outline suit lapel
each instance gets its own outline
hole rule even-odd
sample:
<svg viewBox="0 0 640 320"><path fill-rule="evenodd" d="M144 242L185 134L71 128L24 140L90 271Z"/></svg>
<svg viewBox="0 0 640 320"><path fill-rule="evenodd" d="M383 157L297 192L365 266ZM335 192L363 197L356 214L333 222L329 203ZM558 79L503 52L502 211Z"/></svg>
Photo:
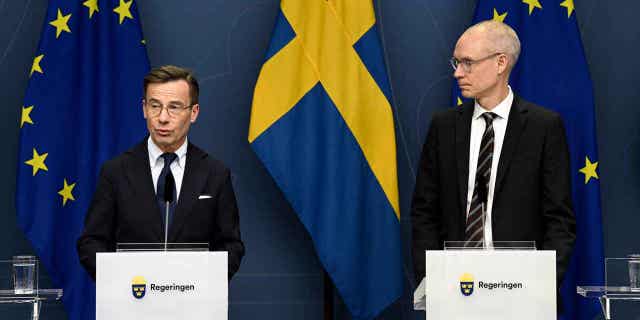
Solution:
<svg viewBox="0 0 640 320"><path fill-rule="evenodd" d="M175 242L185 222L190 214L200 192L203 189L208 177L207 170L202 166L206 166L206 153L205 153L191 144L188 144L187 155L184 175L182 181L180 193L177 205L169 232L169 242Z"/></svg>
<svg viewBox="0 0 640 320"><path fill-rule="evenodd" d="M510 112L501 153L498 168L493 198L495 199L499 192L501 186L514 154L517 149L519 141L527 120L526 113L527 115L527 110L519 97L514 95L514 98Z"/></svg>
<svg viewBox="0 0 640 320"><path fill-rule="evenodd" d="M468 187L469 157L471 123L473 114L474 106L473 102L467 102L459 108L456 119L455 134L455 155L457 162L458 183L459 189L460 217L462 222L466 221L466 207ZM462 225L464 230L464 223Z"/></svg>
<svg viewBox="0 0 640 320"><path fill-rule="evenodd" d="M151 227L158 240L163 238L162 218L156 198L155 189L153 185L153 180L151 176L151 172L147 147L147 138L139 144L130 151L132 159L127 165L126 172L130 184L134 190L135 197L133 199L139 204L136 206L141 211L132 213L133 214L150 215Z"/></svg>

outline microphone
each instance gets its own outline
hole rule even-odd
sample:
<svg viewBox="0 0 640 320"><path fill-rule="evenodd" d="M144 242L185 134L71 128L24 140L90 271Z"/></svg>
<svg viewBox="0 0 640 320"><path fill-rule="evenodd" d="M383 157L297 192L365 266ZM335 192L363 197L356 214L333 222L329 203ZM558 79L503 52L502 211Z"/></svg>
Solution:
<svg viewBox="0 0 640 320"><path fill-rule="evenodd" d="M165 232L164 251L167 252L168 240L169 215L170 204L175 200L174 198L175 182L172 174L169 172L165 177L164 193L165 211Z"/></svg>
<svg viewBox="0 0 640 320"><path fill-rule="evenodd" d="M478 178L478 197L481 202L486 205L486 204L488 200L488 183L487 178L483 175L479 175Z"/></svg>
<svg viewBox="0 0 640 320"><path fill-rule="evenodd" d="M165 176L164 195L164 201L170 203L174 201L173 196L174 198L174 194L173 190L175 190L175 182L172 174L168 174Z"/></svg>

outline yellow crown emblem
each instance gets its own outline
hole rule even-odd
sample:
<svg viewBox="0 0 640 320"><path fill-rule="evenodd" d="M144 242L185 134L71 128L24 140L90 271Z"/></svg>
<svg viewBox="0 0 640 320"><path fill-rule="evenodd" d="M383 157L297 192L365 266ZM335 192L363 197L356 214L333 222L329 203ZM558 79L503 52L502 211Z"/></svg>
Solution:
<svg viewBox="0 0 640 320"><path fill-rule="evenodd" d="M459 284L461 293L465 296L469 296L473 294L474 286L474 279L472 275L468 273L465 273L460 276L459 280Z"/></svg>
<svg viewBox="0 0 640 320"><path fill-rule="evenodd" d="M140 276L135 276L132 280L131 289L132 287L132 293L133 297L137 299L141 299L145 296L146 290L146 281L144 277Z"/></svg>

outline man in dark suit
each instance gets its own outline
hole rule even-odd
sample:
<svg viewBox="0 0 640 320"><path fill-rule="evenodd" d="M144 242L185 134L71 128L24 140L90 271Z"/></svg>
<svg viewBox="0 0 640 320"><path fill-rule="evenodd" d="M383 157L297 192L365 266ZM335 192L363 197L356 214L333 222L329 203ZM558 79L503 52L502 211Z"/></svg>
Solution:
<svg viewBox="0 0 640 320"><path fill-rule="evenodd" d="M444 241L464 241L467 246L485 245L490 247L495 241L535 241L537 249L556 250L558 287L568 265L575 238L575 219L572 207L569 156L563 122L558 114L526 101L513 93L508 83L509 75L517 60L520 50L520 44L515 31L505 24L497 21L485 21L471 27L460 37L456 45L451 63L463 96L474 100L457 108L438 113L433 116L421 157L412 204L413 259L418 282L425 277L425 250L442 250ZM482 193L486 193L486 201L482 201Z"/></svg>
<svg viewBox="0 0 640 320"><path fill-rule="evenodd" d="M96 252L114 252L117 243L162 243L166 240L170 243L208 243L210 251L228 251L228 274L229 280L238 269L244 253L244 246L240 236L238 210L231 182L229 170L220 162L207 155L204 151L187 141L187 136L191 123L195 122L199 113L198 95L199 89L198 82L188 70L173 66L163 66L150 71L144 80L144 97L142 109L149 133L146 139L128 151L103 164L95 194L85 219L85 227L77 243L77 248L81 263L95 280ZM169 215L165 214L165 192L171 192L170 198L176 199L169 206ZM168 222L168 234L164 231Z"/></svg>

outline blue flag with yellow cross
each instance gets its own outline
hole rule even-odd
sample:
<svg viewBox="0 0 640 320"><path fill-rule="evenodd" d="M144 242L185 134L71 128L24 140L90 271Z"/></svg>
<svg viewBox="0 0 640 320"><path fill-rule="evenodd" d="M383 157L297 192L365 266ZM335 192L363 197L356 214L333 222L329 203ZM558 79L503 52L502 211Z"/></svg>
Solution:
<svg viewBox="0 0 640 320"><path fill-rule="evenodd" d="M131 0L102 0L72 1L50 0L48 6L39 45L29 72L29 80L20 119L20 143L18 157L16 203L18 224L31 242L54 286L64 290L62 300L70 320L95 319L95 284L81 266L76 251L76 241L82 230L84 219L95 188L99 167L104 161L127 149L145 135L145 124L142 114L142 78L150 68L135 3Z"/></svg>
<svg viewBox="0 0 640 320"><path fill-rule="evenodd" d="M591 319L600 312L597 300L581 298L576 293L576 285L602 285L604 281L603 237L600 200L594 102L591 80L582 44L573 0L520 0L516 1L478 0L473 23L491 19L502 21L512 27L517 33L521 42L521 55L510 77L510 84L514 91L525 99L559 112L564 120L570 152L573 199L577 225L577 237L572 258L561 288L563 319ZM454 84L454 103L462 104L459 88Z"/></svg>
<svg viewBox="0 0 640 320"><path fill-rule="evenodd" d="M254 92L248 141L276 182L310 234L320 260L354 318L370 320L401 295L403 282L398 195L395 136L390 87L387 77L372 0L282 0L270 44Z"/></svg>

